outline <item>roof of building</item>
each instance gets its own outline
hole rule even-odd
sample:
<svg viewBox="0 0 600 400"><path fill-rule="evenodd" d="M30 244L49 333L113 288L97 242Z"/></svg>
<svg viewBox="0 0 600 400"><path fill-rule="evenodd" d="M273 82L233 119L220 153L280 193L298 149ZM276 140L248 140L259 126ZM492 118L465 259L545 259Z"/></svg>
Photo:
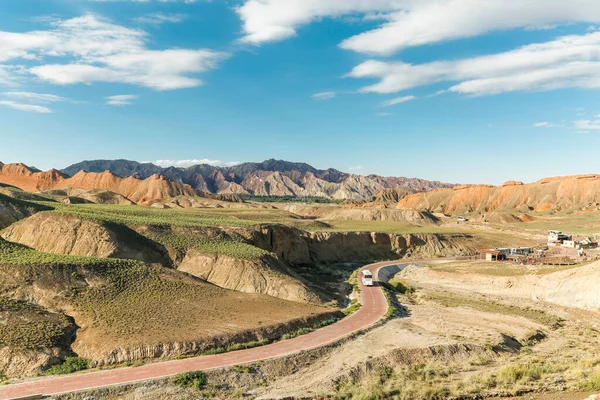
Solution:
<svg viewBox="0 0 600 400"><path fill-rule="evenodd" d="M490 249L485 249L480 251L483 254L489 254L498 255L503 254L499 251Z"/></svg>

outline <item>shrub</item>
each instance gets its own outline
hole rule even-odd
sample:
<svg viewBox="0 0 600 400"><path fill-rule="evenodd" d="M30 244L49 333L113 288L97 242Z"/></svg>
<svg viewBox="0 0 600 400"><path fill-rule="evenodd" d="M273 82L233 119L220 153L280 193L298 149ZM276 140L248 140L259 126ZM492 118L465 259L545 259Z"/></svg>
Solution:
<svg viewBox="0 0 600 400"><path fill-rule="evenodd" d="M395 282L390 282L390 284L398 293L403 294L409 294L409 295L414 293L414 288L408 286L401 282L397 281Z"/></svg>
<svg viewBox="0 0 600 400"><path fill-rule="evenodd" d="M65 361L61 364L52 367L46 371L46 374L51 375L68 374L87 369L89 368L89 361L86 359L78 357L66 357Z"/></svg>
<svg viewBox="0 0 600 400"><path fill-rule="evenodd" d="M600 374L596 374L589 379L580 386L580 389L584 391L595 391L600 390Z"/></svg>
<svg viewBox="0 0 600 400"><path fill-rule="evenodd" d="M543 375L546 371L543 366L535 365L529 366L511 366L507 367L500 371L498 375L498 381L508 385L511 385L517 383L526 384L533 381L537 381L541 379Z"/></svg>
<svg viewBox="0 0 600 400"><path fill-rule="evenodd" d="M192 388L200 390L207 384L207 378L205 373L201 371L192 371L176 375L173 379L173 383L179 386L187 388Z"/></svg>

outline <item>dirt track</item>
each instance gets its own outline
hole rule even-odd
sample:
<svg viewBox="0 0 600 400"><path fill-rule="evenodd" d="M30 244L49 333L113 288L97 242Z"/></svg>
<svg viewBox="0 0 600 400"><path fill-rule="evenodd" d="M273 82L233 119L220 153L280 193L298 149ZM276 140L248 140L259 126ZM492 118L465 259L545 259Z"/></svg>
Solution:
<svg viewBox="0 0 600 400"><path fill-rule="evenodd" d="M370 326L378 321L386 314L388 307L386 298L382 290L377 286L365 288L359 280L361 287L361 299L362 307L355 313L339 322L303 336L261 347L211 356L207 356L150 364L141 367L117 369L50 378L44 378L24 383L16 384L0 388L0 400L4 400L33 395L52 395L147 380L175 375L187 371L206 370L253 362L260 360L288 355L293 353L318 347ZM366 267L373 270L377 277L377 271L384 266L400 264L398 261L373 264Z"/></svg>

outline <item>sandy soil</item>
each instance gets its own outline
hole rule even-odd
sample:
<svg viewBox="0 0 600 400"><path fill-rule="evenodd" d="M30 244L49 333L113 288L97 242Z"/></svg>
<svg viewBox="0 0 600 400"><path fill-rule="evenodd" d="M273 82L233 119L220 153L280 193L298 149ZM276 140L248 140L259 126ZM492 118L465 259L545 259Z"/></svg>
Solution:
<svg viewBox="0 0 600 400"><path fill-rule="evenodd" d="M539 324L522 317L501 315L487 312L480 312L465 308L447 308L431 302L422 305L407 305L409 317L393 320L367 334L345 345L308 367L292 375L276 381L265 389L258 392L262 399L282 398L292 396L323 396L332 393L337 379L348 374L358 365L372 359L385 356L395 349L414 349L468 342L483 345L487 343L497 343L502 341L502 334L522 338L532 331L545 328Z"/></svg>

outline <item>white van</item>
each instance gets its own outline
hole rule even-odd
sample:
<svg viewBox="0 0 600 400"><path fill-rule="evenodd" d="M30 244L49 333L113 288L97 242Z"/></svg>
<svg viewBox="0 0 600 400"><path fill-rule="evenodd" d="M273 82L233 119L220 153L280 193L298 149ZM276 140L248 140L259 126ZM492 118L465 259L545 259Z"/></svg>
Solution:
<svg viewBox="0 0 600 400"><path fill-rule="evenodd" d="M373 286L373 276L370 270L363 270L362 273L362 282L364 286Z"/></svg>

